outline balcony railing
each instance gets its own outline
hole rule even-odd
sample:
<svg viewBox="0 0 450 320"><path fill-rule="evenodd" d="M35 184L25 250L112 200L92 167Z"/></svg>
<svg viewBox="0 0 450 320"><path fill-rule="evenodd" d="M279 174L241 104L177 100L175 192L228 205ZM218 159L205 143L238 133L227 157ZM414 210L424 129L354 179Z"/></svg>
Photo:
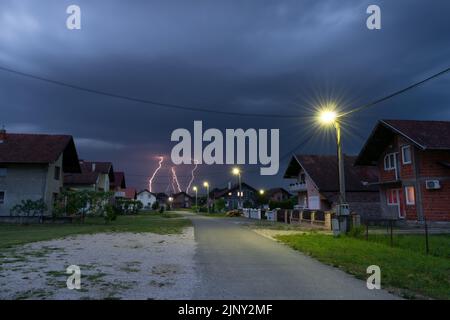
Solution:
<svg viewBox="0 0 450 320"><path fill-rule="evenodd" d="M297 182L295 183L291 183L289 186L289 190L293 192L302 191L306 191L306 183L304 182Z"/></svg>

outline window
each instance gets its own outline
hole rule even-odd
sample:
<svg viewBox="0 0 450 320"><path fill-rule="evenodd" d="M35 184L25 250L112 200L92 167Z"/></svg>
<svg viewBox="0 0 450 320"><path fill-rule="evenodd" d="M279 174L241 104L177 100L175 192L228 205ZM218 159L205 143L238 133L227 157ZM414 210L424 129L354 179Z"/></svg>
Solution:
<svg viewBox="0 0 450 320"><path fill-rule="evenodd" d="M390 205L398 205L398 190L394 189L389 189L386 194L387 204Z"/></svg>
<svg viewBox="0 0 450 320"><path fill-rule="evenodd" d="M0 168L0 177L6 177L7 173L7 168Z"/></svg>
<svg viewBox="0 0 450 320"><path fill-rule="evenodd" d="M387 170L392 170L396 168L396 157L395 153L388 153L390 154L386 154L386 155L384 158L384 169Z"/></svg>
<svg viewBox="0 0 450 320"><path fill-rule="evenodd" d="M403 164L410 164L412 163L411 156L411 148L408 144L407 146L402 146L402 160Z"/></svg>
<svg viewBox="0 0 450 320"><path fill-rule="evenodd" d="M408 205L415 205L415 190L414 186L407 186L405 187L406 203Z"/></svg>
<svg viewBox="0 0 450 320"><path fill-rule="evenodd" d="M60 171L61 171L59 166L55 166L54 173L54 178L55 180L59 180L60 178Z"/></svg>
<svg viewBox="0 0 450 320"><path fill-rule="evenodd" d="M4 191L0 191L0 204L4 204L5 200L5 193Z"/></svg>

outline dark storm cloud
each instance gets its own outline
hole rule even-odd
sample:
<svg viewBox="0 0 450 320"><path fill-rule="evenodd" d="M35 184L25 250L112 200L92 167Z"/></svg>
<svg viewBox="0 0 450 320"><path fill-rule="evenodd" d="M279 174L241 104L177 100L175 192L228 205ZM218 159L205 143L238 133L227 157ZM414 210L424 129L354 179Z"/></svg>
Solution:
<svg viewBox="0 0 450 320"><path fill-rule="evenodd" d="M132 1L35 1L4 1L0 5L0 65L99 90L165 102L214 109L247 112L309 115L311 108L320 99L338 99L347 109L370 101L438 71L450 65L450 23L446 17L450 5L449 1L263 1ZM177 127L192 128L193 120L203 120L205 127L232 128L281 128L281 155L290 150L310 130L308 121L223 116L166 109L73 90L0 72L1 121L12 131L64 132L75 135L82 158L114 161L116 168L132 173L127 181L143 188L148 173L157 164L151 157L171 152L170 133ZM382 118L449 119L450 79L446 76L409 93L353 117L345 144L346 152L356 153L376 120ZM82 8L82 30L70 31L65 28L66 7L74 2ZM370 31L365 27L366 9L369 4L379 4L382 10L382 31ZM219 183L229 179L228 169L217 167L199 169L204 177ZM311 142L301 150L308 152L335 152L330 138ZM258 186L268 186L282 183L282 179L263 179L254 174L250 180ZM188 175L190 168L179 168L181 175Z"/></svg>

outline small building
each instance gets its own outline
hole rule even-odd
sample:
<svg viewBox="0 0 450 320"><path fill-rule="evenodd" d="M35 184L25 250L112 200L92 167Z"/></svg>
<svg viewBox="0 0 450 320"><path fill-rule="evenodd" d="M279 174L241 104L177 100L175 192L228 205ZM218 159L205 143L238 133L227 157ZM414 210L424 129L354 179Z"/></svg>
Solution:
<svg viewBox="0 0 450 320"><path fill-rule="evenodd" d="M231 184L228 188L220 189L215 189L214 192L210 192L210 199L215 200L220 199L224 199L225 203L225 206L227 210L237 209L241 206L246 207L255 207L257 200L257 195L258 193L256 189L246 183L242 182L240 187L238 184L231 186Z"/></svg>
<svg viewBox="0 0 450 320"><path fill-rule="evenodd" d="M113 166L111 162L95 162L80 160L79 164L81 168L81 173L70 173L64 175L64 186L69 189L78 190L104 191L109 191L111 188L111 183L114 183L114 175Z"/></svg>
<svg viewBox="0 0 450 320"><path fill-rule="evenodd" d="M289 187L291 192L296 192L298 196L298 205L303 208L307 209L328 211L333 209L339 201L339 191L338 163L336 155L296 155L292 157L283 177L289 179L295 179L295 182L291 183ZM346 199L351 211L356 213L365 218L375 218L379 216L380 206L377 186L371 185L368 183L377 181L377 170L366 166L354 166L356 156L350 156L344 155L344 162Z"/></svg>
<svg viewBox="0 0 450 320"><path fill-rule="evenodd" d="M0 215L10 215L11 208L23 200L43 200L47 206L48 210L45 214L50 214L54 203L63 187L63 178L65 174L76 174L81 172L77 153L72 136L66 135L24 134L18 134L8 133L4 130L0 130Z"/></svg>
<svg viewBox="0 0 450 320"><path fill-rule="evenodd" d="M283 188L273 188L266 191L266 196L268 201L272 201L279 202L285 201L291 198L292 195L288 191Z"/></svg>
<svg viewBox="0 0 450 320"><path fill-rule="evenodd" d="M356 160L356 164L370 166L379 172L379 179L376 183L379 189L382 216L391 219L402 219L416 221L422 221L426 219L432 221L450 221L450 121L385 120L381 120L376 125Z"/></svg>
<svg viewBox="0 0 450 320"><path fill-rule="evenodd" d="M160 208L162 206L166 207L167 205L169 196L167 194L163 193L157 193L156 196L156 200L159 204Z"/></svg>
<svg viewBox="0 0 450 320"><path fill-rule="evenodd" d="M172 195L171 207L174 208L191 208L193 203L193 197L189 195L185 192L180 192Z"/></svg>
<svg viewBox="0 0 450 320"><path fill-rule="evenodd" d="M150 209L156 201L156 194L153 193L146 189L142 190L137 193L136 199L142 203L144 209Z"/></svg>

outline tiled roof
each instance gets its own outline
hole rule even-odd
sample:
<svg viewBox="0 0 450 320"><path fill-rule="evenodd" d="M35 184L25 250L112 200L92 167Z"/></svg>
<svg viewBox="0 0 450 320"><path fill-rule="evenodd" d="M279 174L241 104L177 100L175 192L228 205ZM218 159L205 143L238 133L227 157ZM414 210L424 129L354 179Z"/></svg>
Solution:
<svg viewBox="0 0 450 320"><path fill-rule="evenodd" d="M91 185L96 183L98 178L99 174L108 174L110 178L110 183L113 182L114 184L114 176L111 162L92 162L88 161L80 160L81 173L73 174L66 174L64 178L64 184L69 185Z"/></svg>
<svg viewBox="0 0 450 320"><path fill-rule="evenodd" d="M68 135L25 134L6 133L4 138L0 143L0 164L44 164L51 163L57 160L60 155L64 152L63 161L63 168L65 172L79 172L78 158L72 136Z"/></svg>
<svg viewBox="0 0 450 320"><path fill-rule="evenodd" d="M331 192L335 192L339 191L338 166L337 155L296 155L290 162L297 161L299 165L303 168L310 177L321 192L327 191ZM363 185L362 181L369 182L374 182L378 180L376 168L370 167L360 167L354 166L354 162L357 156L344 156L344 167L346 191L377 191L377 187Z"/></svg>
<svg viewBox="0 0 450 320"><path fill-rule="evenodd" d="M429 121L407 120L383 120L380 122L385 124L401 134L412 142L425 149L450 149L450 121Z"/></svg>
<svg viewBox="0 0 450 320"><path fill-rule="evenodd" d="M126 188L125 176L124 172L114 172L114 180L111 184L111 188L113 189L118 188Z"/></svg>

